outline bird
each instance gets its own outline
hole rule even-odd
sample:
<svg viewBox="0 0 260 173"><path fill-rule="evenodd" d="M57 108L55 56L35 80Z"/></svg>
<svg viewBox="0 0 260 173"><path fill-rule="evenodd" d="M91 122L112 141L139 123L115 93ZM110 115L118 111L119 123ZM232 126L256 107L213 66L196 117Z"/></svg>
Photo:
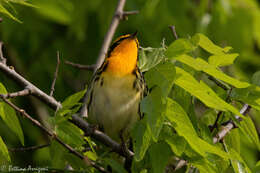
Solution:
<svg viewBox="0 0 260 173"><path fill-rule="evenodd" d="M97 125L101 129L109 136L113 139L117 141L121 140L121 142L129 139L130 131L135 122L141 119L143 116L140 111L140 103L142 99L147 93L147 87L143 76L138 67L138 54L139 44L136 33L123 35L116 39L109 48L104 61L100 68L99 67L93 76L87 92L85 105L87 110L83 116L87 118L90 123Z"/></svg>

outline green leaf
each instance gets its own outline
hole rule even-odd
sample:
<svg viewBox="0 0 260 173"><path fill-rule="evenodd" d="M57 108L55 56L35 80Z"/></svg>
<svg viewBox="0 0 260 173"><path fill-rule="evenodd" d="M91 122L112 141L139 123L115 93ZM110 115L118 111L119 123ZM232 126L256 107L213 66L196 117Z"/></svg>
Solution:
<svg viewBox="0 0 260 173"><path fill-rule="evenodd" d="M241 120L241 126L243 129L244 130L245 130L244 134L250 137L250 138L254 143L260 152L260 144L258 134L256 130L255 126L253 122L249 116L246 116L242 122Z"/></svg>
<svg viewBox="0 0 260 173"><path fill-rule="evenodd" d="M141 112L145 113L145 115L147 118L148 123L148 127L150 128L152 135L154 141L157 141L161 130L162 128L165 117L165 110L166 106L165 101L162 96L161 91L157 86L155 89L153 89L151 93L142 100L141 105Z"/></svg>
<svg viewBox="0 0 260 173"><path fill-rule="evenodd" d="M68 113L72 113L78 110L81 105L81 103L78 103L82 98L84 95L86 91L86 90L87 89L83 90L72 95L66 98L62 103L62 108L58 110L57 114L61 115L62 116L63 116ZM70 110L72 107L76 107L74 109Z"/></svg>
<svg viewBox="0 0 260 173"><path fill-rule="evenodd" d="M175 67L172 63L168 62L164 63L161 63L156 66L150 70L145 74L145 77L148 87L151 88L155 86L159 86L161 89L163 96L163 97L167 97L173 85L175 77Z"/></svg>
<svg viewBox="0 0 260 173"><path fill-rule="evenodd" d="M8 0L6 1L10 2L22 5L30 7L35 7L36 9L36 6L28 2L26 1L28 0Z"/></svg>
<svg viewBox="0 0 260 173"><path fill-rule="evenodd" d="M108 158L104 159L105 162L112 167L113 170L118 173L127 173L127 172L122 165L123 164L120 164L116 161L112 159Z"/></svg>
<svg viewBox="0 0 260 173"><path fill-rule="evenodd" d="M22 22L11 14L1 3L0 1L0 13L2 13L12 19L20 23L22 23Z"/></svg>
<svg viewBox="0 0 260 173"><path fill-rule="evenodd" d="M198 47L191 43L193 42L189 41L191 40L185 39L179 38L181 39L176 40L172 43L171 43L166 52L166 56L169 58L171 58L179 55L188 53L196 49Z"/></svg>
<svg viewBox="0 0 260 173"><path fill-rule="evenodd" d="M192 67L193 68L198 71L202 71L210 75L227 83L237 88L246 88L250 86L250 84L246 82L242 82L238 80L227 75L212 65L207 63L207 62L200 58L196 58L196 59L188 55L181 55L175 58L175 59L181 62Z"/></svg>
<svg viewBox="0 0 260 173"><path fill-rule="evenodd" d="M260 110L260 93L258 90L257 92L257 87L253 85L250 86L250 87L243 89L236 89L236 88L232 90L231 94L231 98L234 99L241 101L248 104L254 108L255 109Z"/></svg>
<svg viewBox="0 0 260 173"><path fill-rule="evenodd" d="M147 169L143 169L140 173L147 173L148 172Z"/></svg>
<svg viewBox="0 0 260 173"><path fill-rule="evenodd" d="M187 143L183 137L181 136L177 136L179 135L175 134L171 136L169 136L166 140L166 141L171 148L172 152L173 152L178 156L180 157L182 155L186 148Z"/></svg>
<svg viewBox="0 0 260 173"><path fill-rule="evenodd" d="M52 167L53 168L62 169L66 166L66 162L64 157L67 152L63 146L56 141L54 141L56 140L52 141L50 148L50 154L52 162L51 161Z"/></svg>
<svg viewBox="0 0 260 173"><path fill-rule="evenodd" d="M168 144L164 142L159 142L154 144L150 147L149 152L152 167L152 171L153 173L157 173L164 172L165 168L172 153L171 154L171 150Z"/></svg>
<svg viewBox="0 0 260 173"><path fill-rule="evenodd" d="M178 103L169 98L167 100L167 109L166 114L168 119L172 122L175 129L179 135L184 137L191 147L193 149L199 154L204 157L206 157L208 152L209 153L216 154L224 159L228 159L229 157L226 153L217 147L213 145L208 143L200 138L198 136L192 124L189 119L189 118L185 112Z"/></svg>
<svg viewBox="0 0 260 173"><path fill-rule="evenodd" d="M234 129L228 133L229 134L225 136L225 143L230 146L232 146L233 149L239 154L240 154L240 138L239 129Z"/></svg>
<svg viewBox="0 0 260 173"><path fill-rule="evenodd" d="M192 37L192 41L195 45L199 45L202 48L208 52L212 54L217 54L215 55L223 54L227 52L231 49L230 47L222 48L214 44L209 38L204 35L200 33L197 34L196 34Z"/></svg>
<svg viewBox="0 0 260 173"><path fill-rule="evenodd" d="M256 86L260 86L260 71L258 71L254 73L252 77L252 83L256 85Z"/></svg>
<svg viewBox="0 0 260 173"><path fill-rule="evenodd" d="M234 60L238 57L239 54L235 53L231 54L227 54L219 55L213 55L208 58L208 60L209 64L214 66L217 67L225 66L233 64Z"/></svg>
<svg viewBox="0 0 260 173"><path fill-rule="evenodd" d="M18 118L14 109L7 104L3 102L0 101L0 116L10 129L16 134L20 141L23 146L24 144L24 137L22 129ZM7 90L5 89L4 85L0 83L0 94L7 94Z"/></svg>
<svg viewBox="0 0 260 173"><path fill-rule="evenodd" d="M95 172L91 170L95 169L86 164L86 162L75 155L71 153L66 152L63 156L64 159L66 164L68 164L65 166L69 165L75 170L81 170L79 169L83 170L82 169L86 172L89 173L93 173Z"/></svg>
<svg viewBox="0 0 260 173"><path fill-rule="evenodd" d="M98 157L96 153L91 151L88 151L83 154L88 157L90 159L95 161L99 158Z"/></svg>
<svg viewBox="0 0 260 173"><path fill-rule="evenodd" d="M56 130L58 136L66 143L74 147L78 147L82 146L85 142L84 143L82 132L78 127L71 123L67 121L68 122L64 122L57 125Z"/></svg>
<svg viewBox="0 0 260 173"><path fill-rule="evenodd" d="M147 127L145 122L145 119L141 119L143 120L137 122L133 128L131 135L132 135L133 139L133 143L134 153L135 153L134 157L136 161L141 161L144 157L147 150L150 145L151 137L151 133Z"/></svg>
<svg viewBox="0 0 260 173"><path fill-rule="evenodd" d="M219 173L217 172L216 171L216 170L208 160L204 159L195 159L197 160L193 160L191 161L192 165L199 169L200 173Z"/></svg>
<svg viewBox="0 0 260 173"><path fill-rule="evenodd" d="M145 48L141 48L139 52L139 58L138 65L141 71L144 72L149 70L158 64L165 59L165 54L164 56L166 49L164 45L160 48L151 48L149 47Z"/></svg>
<svg viewBox="0 0 260 173"><path fill-rule="evenodd" d="M73 3L68 0L54 0L56 1L50 0L38 0L33 2L35 3L34 4L39 7L41 7L35 9L38 13L44 17L60 24L67 25L68 25L71 23L74 10L75 6L74 8Z"/></svg>
<svg viewBox="0 0 260 173"><path fill-rule="evenodd" d="M0 157L1 155L3 159L9 162L11 162L11 161L8 150L6 146L1 137L0 135Z"/></svg>
<svg viewBox="0 0 260 173"><path fill-rule="evenodd" d="M233 146L229 146L228 149L227 153L228 152L231 156L232 155L234 159L231 159L231 164L235 172L236 173L251 173L251 171L244 160L242 158L239 153L236 152L232 147Z"/></svg>
<svg viewBox="0 0 260 173"><path fill-rule="evenodd" d="M239 115L242 117L243 117L237 109L231 105L227 103L219 97L218 96L211 88L207 86L204 82L200 81L200 83L191 75L182 69L178 67L176 67L176 75L175 84L179 86L202 101L203 103L209 107L224 111L226 111L228 110L237 115Z"/></svg>

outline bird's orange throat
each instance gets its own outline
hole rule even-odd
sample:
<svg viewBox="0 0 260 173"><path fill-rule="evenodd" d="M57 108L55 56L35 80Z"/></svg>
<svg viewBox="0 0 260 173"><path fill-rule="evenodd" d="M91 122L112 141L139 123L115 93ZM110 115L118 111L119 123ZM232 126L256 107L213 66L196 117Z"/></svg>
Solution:
<svg viewBox="0 0 260 173"><path fill-rule="evenodd" d="M107 58L108 64L106 71L114 75L119 76L123 76L132 73L135 68L136 68L137 62L138 52L138 48L136 44L135 40L127 40L120 44L120 46L116 47L114 51L111 53L110 57Z"/></svg>

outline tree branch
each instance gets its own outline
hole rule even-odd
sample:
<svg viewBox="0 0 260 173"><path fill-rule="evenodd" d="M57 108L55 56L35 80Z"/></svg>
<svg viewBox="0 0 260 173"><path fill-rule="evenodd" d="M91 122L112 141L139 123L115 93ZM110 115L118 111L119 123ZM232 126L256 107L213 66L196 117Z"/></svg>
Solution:
<svg viewBox="0 0 260 173"><path fill-rule="evenodd" d="M20 152L31 151L40 149L50 146L50 143L45 144L36 146L27 147L15 148L8 148L9 151L14 152L18 152L16 151Z"/></svg>
<svg viewBox="0 0 260 173"><path fill-rule="evenodd" d="M234 127L235 129L235 125L233 121L229 121L224 127L223 125L222 131L221 129L213 139L213 143L216 143L223 139ZM251 107L252 106L250 106L247 104L245 104L240 111L240 113L244 115L247 114ZM238 121L242 121L241 117L237 115L235 117Z"/></svg>
<svg viewBox="0 0 260 173"><path fill-rule="evenodd" d="M6 65L1 62L0 63L0 71L7 75L17 83L26 88L29 88L32 95L36 97L40 100L48 105L53 109L56 110L61 108L61 104L52 97L48 95L35 86L20 75L13 70L15 69L11 69ZM131 158L134 154L130 149L127 153L130 155L126 155L122 150L119 144L113 140L108 136L100 131L94 129L90 127L90 125L83 119L76 114L72 116L72 118L71 122L73 123L80 128L87 134L103 143L109 147L111 147L113 151L118 153L118 154L128 158Z"/></svg>
<svg viewBox="0 0 260 173"><path fill-rule="evenodd" d="M176 40L178 39L178 36L174 25L169 25L169 28L171 31Z"/></svg>
<svg viewBox="0 0 260 173"><path fill-rule="evenodd" d="M25 110L21 109L7 99L3 97L0 96L4 102L11 106L14 110L20 113L20 115L21 115L28 119L36 126L46 133L49 136L53 139L55 140L63 146L73 154L84 161L85 163L94 167L100 171L105 173L107 172L104 168L99 166L94 162L88 159L87 156L82 155L77 151L74 149L69 145L65 143L53 132L45 127L38 121L30 116Z"/></svg>
<svg viewBox="0 0 260 173"><path fill-rule="evenodd" d="M6 98L12 98L20 96L24 96L29 95L31 94L31 90L28 88L24 88L26 89L17 92L4 94L0 94L1 97Z"/></svg>
<svg viewBox="0 0 260 173"><path fill-rule="evenodd" d="M65 64L70 65L76 68L83 70L87 70L94 71L96 65L95 64L91 65L87 65L77 64L69 61L65 61Z"/></svg>
<svg viewBox="0 0 260 173"><path fill-rule="evenodd" d="M53 96L53 92L54 94L56 80L58 76L59 67L60 63L60 58L59 51L57 51L57 63L55 72L53 81L51 87L50 96Z"/></svg>
<svg viewBox="0 0 260 173"><path fill-rule="evenodd" d="M110 44L121 19L123 19L124 14L123 10L126 0L118 0L118 3L115 12L108 30L106 34L101 48L99 53L98 58L96 62L95 71L100 67L103 62L105 58L105 55L108 50Z"/></svg>

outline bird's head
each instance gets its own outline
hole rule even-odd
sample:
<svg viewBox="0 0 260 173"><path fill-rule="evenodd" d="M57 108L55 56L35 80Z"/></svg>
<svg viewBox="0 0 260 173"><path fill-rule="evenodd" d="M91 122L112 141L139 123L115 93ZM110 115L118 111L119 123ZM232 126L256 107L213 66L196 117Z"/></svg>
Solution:
<svg viewBox="0 0 260 173"><path fill-rule="evenodd" d="M107 54L106 60L108 61L108 65L106 71L119 76L123 76L132 72L136 67L137 63L138 51L139 43L136 36L137 32L134 33L121 36L114 41L109 50Z"/></svg>

